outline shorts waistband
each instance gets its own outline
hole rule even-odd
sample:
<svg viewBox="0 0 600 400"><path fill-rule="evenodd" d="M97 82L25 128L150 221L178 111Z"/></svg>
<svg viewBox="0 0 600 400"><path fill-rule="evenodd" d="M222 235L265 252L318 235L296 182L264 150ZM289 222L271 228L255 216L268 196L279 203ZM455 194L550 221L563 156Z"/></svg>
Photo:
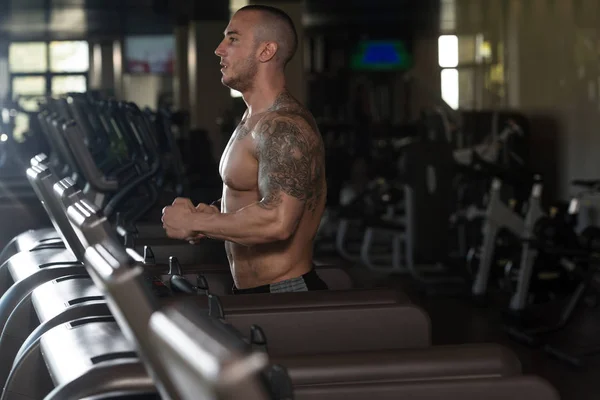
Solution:
<svg viewBox="0 0 600 400"><path fill-rule="evenodd" d="M232 290L233 294L271 293L306 292L304 291L321 290L327 290L328 288L324 281L319 276L314 267L311 270L301 276L288 279L271 284L263 285L257 287L245 289L239 289L233 286Z"/></svg>

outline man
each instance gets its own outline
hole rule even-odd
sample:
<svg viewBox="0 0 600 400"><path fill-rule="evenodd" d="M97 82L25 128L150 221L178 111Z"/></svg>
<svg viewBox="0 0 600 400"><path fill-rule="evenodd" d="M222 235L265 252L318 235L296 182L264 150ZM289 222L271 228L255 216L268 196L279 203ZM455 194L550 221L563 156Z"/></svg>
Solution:
<svg viewBox="0 0 600 400"><path fill-rule="evenodd" d="M247 109L223 153L219 168L223 183L223 194L218 206L201 204L196 207L187 199L178 199L163 211L163 224L169 237L193 241L205 237L224 240L234 282L234 293L245 293L320 290L327 289L325 283L317 276L312 263L313 241L325 207L326 194L324 144L313 117L286 89L284 69L296 51L298 42L294 25L290 18L280 10L272 7L255 5L242 8L233 16L215 53L221 60L222 84L242 93Z"/></svg>

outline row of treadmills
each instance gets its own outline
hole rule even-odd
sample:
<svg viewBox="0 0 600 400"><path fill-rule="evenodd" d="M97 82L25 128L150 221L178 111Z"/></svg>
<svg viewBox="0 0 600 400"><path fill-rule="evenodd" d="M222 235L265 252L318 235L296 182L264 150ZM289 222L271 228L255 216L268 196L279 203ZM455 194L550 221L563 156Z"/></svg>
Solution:
<svg viewBox="0 0 600 400"><path fill-rule="evenodd" d="M95 108L83 113L44 115L46 135L52 135L52 154L33 157L26 175L52 221L53 227L26 232L16 237L0 256L0 326L0 382L3 388L2 399L195 399L328 399L469 399L558 400L557 390L540 377L523 375L519 359L510 350L495 344L432 346L430 317L401 292L385 289L358 289L341 266L317 266L317 271L331 289L327 291L297 293L230 295L232 282L228 267L215 249L223 243L207 241L197 247L165 239L160 223L135 221L123 232L121 218L114 218L114 209L127 211L136 200L147 198L156 179L144 169L148 156L129 169L98 164L100 151L90 139L93 132L85 132L85 119L103 115L121 119L120 106L105 114L106 108ZM69 98L65 105L91 106L81 99ZM141 126L130 123L140 137L152 133ZM116 123L104 125L106 129L120 126ZM122 125L119 137L128 134ZM133 116L144 117L133 108Z"/></svg>

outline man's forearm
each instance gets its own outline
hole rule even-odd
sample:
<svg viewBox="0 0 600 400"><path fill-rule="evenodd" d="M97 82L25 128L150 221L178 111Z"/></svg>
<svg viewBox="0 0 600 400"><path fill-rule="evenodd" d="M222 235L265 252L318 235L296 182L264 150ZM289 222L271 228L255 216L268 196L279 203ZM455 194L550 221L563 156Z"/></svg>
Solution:
<svg viewBox="0 0 600 400"><path fill-rule="evenodd" d="M261 207L260 203L255 203L233 213L213 213L215 214L202 213L192 214L190 222L190 229L203 234L214 239L229 241L248 246L273 242L287 239L293 231L295 223L291 224L285 221L279 210Z"/></svg>

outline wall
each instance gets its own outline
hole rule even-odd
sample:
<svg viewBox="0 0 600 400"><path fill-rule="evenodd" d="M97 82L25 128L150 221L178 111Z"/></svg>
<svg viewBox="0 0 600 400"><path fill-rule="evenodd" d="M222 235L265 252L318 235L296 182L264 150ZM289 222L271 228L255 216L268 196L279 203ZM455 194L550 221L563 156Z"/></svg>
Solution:
<svg viewBox="0 0 600 400"><path fill-rule="evenodd" d="M535 166L550 180L548 190L554 193L552 197L567 198L573 191L569 184L570 180L578 178L595 178L600 176L600 158L596 156L600 145L600 136L597 132L600 121L600 3L596 0L485 0L456 0L456 30L458 34L483 33L505 48L503 61L507 86L506 91L505 106L519 110L531 117L533 123L532 158Z"/></svg>
<svg viewBox="0 0 600 400"><path fill-rule="evenodd" d="M172 92L173 88L173 77L167 76L138 74L123 74L123 100L134 102L141 108L148 107L156 111L159 95L165 92Z"/></svg>
<svg viewBox="0 0 600 400"><path fill-rule="evenodd" d="M10 83L9 64L8 60L9 46L9 40L1 35L0 38L0 102L5 101L9 94Z"/></svg>
<svg viewBox="0 0 600 400"><path fill-rule="evenodd" d="M598 95L600 87L599 58L600 41L598 25L600 21L598 17L599 5L596 0L562 1L534 0L526 7L513 1L511 6L512 14L519 15L520 45L519 51L520 63L520 106L530 112L544 112L555 116L557 123L564 128L559 133L556 159L559 171L558 192L563 197L571 193L569 181L576 178L594 178L600 176L600 162L596 149L600 148L600 137L597 132L600 121L600 99ZM530 21L536 15L535 22Z"/></svg>
<svg viewBox="0 0 600 400"><path fill-rule="evenodd" d="M413 49L414 65L412 71L413 78L411 87L410 100L410 106L411 114L408 119L418 119L422 110L436 106L441 98L440 83L441 85L440 72L438 65L438 54L437 35L430 35L432 36L417 38L413 44Z"/></svg>
<svg viewBox="0 0 600 400"><path fill-rule="evenodd" d="M113 93L115 75L114 77L113 58L113 43L110 41L90 41L90 65L88 83L89 89L105 91L109 93Z"/></svg>

